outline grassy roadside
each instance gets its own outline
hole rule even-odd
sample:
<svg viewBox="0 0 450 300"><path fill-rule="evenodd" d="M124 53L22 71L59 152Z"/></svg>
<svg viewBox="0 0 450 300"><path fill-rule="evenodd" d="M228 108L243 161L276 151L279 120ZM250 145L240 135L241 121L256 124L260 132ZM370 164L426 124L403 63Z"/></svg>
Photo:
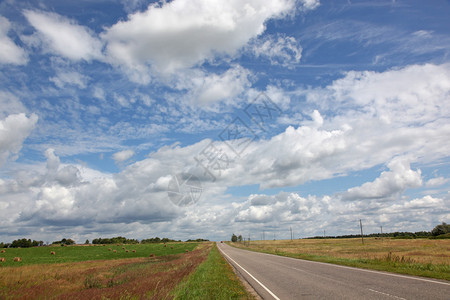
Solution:
<svg viewBox="0 0 450 300"><path fill-rule="evenodd" d="M206 261L199 265L196 271L185 281L180 284L174 291L174 299L254 299L252 295L248 294L244 287L230 266L222 256L217 248L216 244L214 244Z"/></svg>
<svg viewBox="0 0 450 300"><path fill-rule="evenodd" d="M371 245L370 242L363 246L352 245L356 241L299 240L301 241L266 241L262 242L258 241L253 242L249 247L239 243L228 243L232 246L249 250L289 257L348 266L403 274L427 277L438 279L450 280L450 266L447 253L435 252L426 253L428 245L409 245L408 253L405 249L405 244L401 245L396 243L406 243L406 241L390 241L385 241L384 246L379 244L375 239ZM440 251L449 251L448 245L444 245ZM413 239L407 243L414 243ZM421 254L421 257L416 255Z"/></svg>

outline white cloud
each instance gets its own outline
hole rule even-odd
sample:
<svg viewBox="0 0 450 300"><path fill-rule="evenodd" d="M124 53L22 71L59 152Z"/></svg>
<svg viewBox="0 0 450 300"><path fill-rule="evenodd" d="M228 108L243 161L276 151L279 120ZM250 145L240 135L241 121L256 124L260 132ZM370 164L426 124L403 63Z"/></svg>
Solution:
<svg viewBox="0 0 450 300"><path fill-rule="evenodd" d="M438 198L434 198L428 195L421 198L417 198L410 201L404 204L405 209L416 209L433 208L437 208L445 206L445 201L442 199Z"/></svg>
<svg viewBox="0 0 450 300"><path fill-rule="evenodd" d="M249 71L239 66L234 66L234 67L221 74L201 74L198 77L190 78L192 86L192 99L196 102L203 105L212 103L227 99L230 99L244 92L245 88L249 87L250 83L248 79Z"/></svg>
<svg viewBox="0 0 450 300"><path fill-rule="evenodd" d="M67 85L73 85L77 86L82 89L86 88L89 78L86 76L77 72L73 71L67 71L59 70L56 75L57 76L49 78L50 81L54 83L57 87L62 88L64 88L66 84Z"/></svg>
<svg viewBox="0 0 450 300"><path fill-rule="evenodd" d="M18 114L13 114L8 116L4 119L0 121L0 167L5 163L7 159L13 156L12 159L15 159L18 153L22 147L24 141L35 127L38 119L37 115L33 114L28 117L23 113Z"/></svg>
<svg viewBox="0 0 450 300"><path fill-rule="evenodd" d="M48 148L44 153L44 154L47 159L47 169L48 173L55 173L58 169L60 165L60 160L58 156L56 156L54 152L55 150L51 148Z"/></svg>
<svg viewBox="0 0 450 300"><path fill-rule="evenodd" d="M293 227L296 235L309 236L322 233L322 229L327 229L327 234L354 233L357 218L364 218L365 226L377 230L381 221L386 230L415 230L414 223L433 224L435 218L446 213L446 200L427 196L421 199L408 200L403 197L380 202L373 199L342 201L340 195L319 197L312 195L304 197L297 193L280 192L276 195L253 194L244 202L230 204L224 193L227 186L243 183L243 175L259 180L255 175L245 172L232 174L236 179L227 178L217 183L202 181L204 191L200 202L182 212L168 201L167 190L167 180L171 174L192 170L195 162L192 158L202 150L209 141L204 141L187 147L163 147L148 158L129 165L122 171L112 176L74 165L62 165L52 149L46 150L47 164L46 173L33 180L29 171L22 177L15 176L14 180L0 182L1 204L6 208L0 212L0 224L14 235L13 225L49 227L48 236L55 236L49 226L63 228L68 225L85 239L91 231L95 235L108 234L109 230L114 234L128 232L135 237L148 237L147 224L152 223L153 233L159 235L165 234L179 238L188 238L203 228L203 236L228 235L232 232L241 233L243 223L249 232L261 232L261 226L272 229ZM382 173L379 178L385 179L390 178L404 186L411 186L418 182L417 171L413 171L402 161L396 161L389 165L392 171ZM271 154L259 157L259 163L263 164ZM397 224L398 214L402 216L401 225ZM14 187L22 185L20 192ZM133 229L126 229L132 224ZM76 230L77 225L83 226Z"/></svg>
<svg viewBox="0 0 450 300"><path fill-rule="evenodd" d="M425 187L436 187L441 186L445 184L450 181L450 179L448 178L440 177L436 177L428 180L425 185L427 186Z"/></svg>
<svg viewBox="0 0 450 300"><path fill-rule="evenodd" d="M419 30L412 33L412 34L419 37L426 37L428 38L432 36L433 31L421 30Z"/></svg>
<svg viewBox="0 0 450 300"><path fill-rule="evenodd" d="M88 61L95 59L102 59L102 43L91 30L86 27L79 25L74 21L65 17L59 15L55 13L29 10L24 10L24 14L28 21L37 31L36 38L40 44L42 51L46 53L51 53L75 61L83 60Z"/></svg>
<svg viewBox="0 0 450 300"><path fill-rule="evenodd" d="M18 98L14 95L8 92L0 91L0 118L4 118L11 114L16 114L26 112L27 110L25 107Z"/></svg>
<svg viewBox="0 0 450 300"><path fill-rule="evenodd" d="M397 156L407 157L412 162L427 162L448 157L450 146L450 127L447 121L450 111L444 99L448 99L450 88L450 78L449 65L425 65L378 73L373 72L365 73L351 72L342 79L336 81L323 90L308 91L307 95L309 103L301 103L301 110L304 114L309 110L312 121L302 120L301 125L297 127L290 126L283 132L267 140L255 141L246 148L237 163L230 164L229 168L223 171L220 180L230 185L249 184L261 184L262 188L292 186L304 183L308 181L329 178L387 163ZM225 143L217 142L216 146L224 151L232 158L236 156ZM408 186L413 186L414 182L403 182ZM296 103L291 100L291 107L296 108ZM398 81L398 85L391 84ZM336 106L343 109L336 110Z"/></svg>
<svg viewBox="0 0 450 300"><path fill-rule="evenodd" d="M9 30L10 32L11 26L9 20L2 16L0 16L0 64L6 64L23 65L28 62L28 56L25 50L14 43L14 42L8 35Z"/></svg>
<svg viewBox="0 0 450 300"><path fill-rule="evenodd" d="M381 197L395 194L408 187L415 187L419 185L420 174L407 168L401 169L402 163L395 163L394 157L406 157L410 163L424 163L443 158L448 157L450 146L450 127L446 121L450 113L444 99L448 98L450 87L449 65L436 66L426 65L409 67L382 73L362 73L363 77L352 72L324 89L308 91L308 103L303 103L301 108L304 114L309 114L311 120L301 120L299 127L288 126L284 132L265 140L253 141L238 158L226 143L218 140L214 145L231 159L226 169L221 170L218 181L228 186L247 184L260 184L262 188L294 186L307 182L340 176L353 171L362 170L386 163L392 169L375 182L367 185L363 188L372 189L370 197ZM188 158L196 156L208 145L209 141L203 141L195 145L199 149L197 153L193 152ZM404 176L390 186L388 182L395 174ZM393 87L389 89L391 82L399 82L401 88ZM335 110L337 102L343 109ZM291 107L296 108L296 103L291 100ZM191 152L191 147L179 151ZM176 156L183 165L182 156ZM416 118L411 118L409 114L416 114ZM387 90L384 96L380 91ZM409 86L402 82L411 82ZM166 160L173 160L174 155ZM384 188L377 191L376 187ZM330 117L330 111L335 112ZM190 165L185 161L184 165Z"/></svg>
<svg viewBox="0 0 450 300"><path fill-rule="evenodd" d="M412 32L407 28L400 28L387 23L377 24L360 20L346 18L338 20L321 22L317 22L305 30L301 37L302 42L308 43L312 47L316 48L327 47L342 42L348 44L355 44L368 59L368 63L371 59L374 64L381 65L404 65L414 61L423 61L422 54L440 57L450 47L450 39L447 34L434 31L424 30L420 30ZM372 52L363 50L373 49L380 47L380 51Z"/></svg>
<svg viewBox="0 0 450 300"><path fill-rule="evenodd" d="M275 36L267 36L263 38L255 39L249 46L249 50L258 58L265 58L269 60L272 65L280 65L287 68L292 69L298 65L300 61L302 52L302 48L299 44L294 37L292 37L281 35Z"/></svg>
<svg viewBox="0 0 450 300"><path fill-rule="evenodd" d="M265 29L265 23L268 19L280 17L288 13L294 6L294 2L289 0L261 1L248 0L244 2L236 0L227 1L211 0L177 0L160 4L151 4L145 12L137 12L128 16L128 20L119 22L107 29L102 35L103 40L107 43L106 51L111 63L121 66L128 70L132 80L147 83L150 79L148 67L151 65L157 72L172 73L180 69L191 67L217 55L233 55L251 39L262 33Z"/></svg>
<svg viewBox="0 0 450 300"><path fill-rule="evenodd" d="M303 8L306 10L311 10L316 9L319 5L320 7L320 1L318 0L302 0L303 4Z"/></svg>
<svg viewBox="0 0 450 300"><path fill-rule="evenodd" d="M137 138L148 138L149 136L168 131L169 130L168 126L164 125L154 124L152 123L139 126L135 126L135 125L129 122L118 122L109 128L108 133L112 136L122 139L129 139L130 137Z"/></svg>
<svg viewBox="0 0 450 300"><path fill-rule="evenodd" d="M296 221L309 220L320 215L320 214L324 212L321 201L312 195L307 198L302 197L296 193L286 193L282 192L276 195L270 196L261 194L259 195L250 195L247 201L242 204L238 205L238 212L235 218L235 222L246 222L261 223L274 222L287 223Z"/></svg>
<svg viewBox="0 0 450 300"><path fill-rule="evenodd" d="M95 87L93 92L93 96L98 99L101 100L105 100L106 97L104 89L103 89L99 87Z"/></svg>
<svg viewBox="0 0 450 300"><path fill-rule="evenodd" d="M343 200L380 199L380 200L387 199L400 195L400 193L404 192L406 188L416 188L422 185L421 170L414 171L410 169L409 161L396 158L388 164L390 171L386 171L381 173L380 177L376 178L373 182L368 182L359 187L354 187L349 189L344 193L342 195Z"/></svg>
<svg viewBox="0 0 450 300"><path fill-rule="evenodd" d="M384 202L376 200L367 200L343 201L334 195L326 195L321 197L313 196L303 197L297 193L281 192L275 195L267 195L263 194L251 195L243 203L233 203L233 208L227 208L232 219L231 228L239 233L246 232L259 233L264 230L277 234L277 238L289 238L289 227L293 228L295 236L306 237L304 236L322 235L325 229L327 235L357 234L359 230L359 219L363 220L365 232L378 232L381 224L384 232L429 230L441 220L445 219L449 212L448 205L450 199L435 198L428 195L421 198L410 199L403 197L390 202Z"/></svg>
<svg viewBox="0 0 450 300"><path fill-rule="evenodd" d="M337 80L327 88L334 100L327 103L330 109L338 106L342 109L360 110L369 116L381 118L386 122L392 124L424 124L442 116L449 116L450 108L445 102L449 99L448 92L450 88L450 64L437 65L426 64L424 65L413 65L402 68L380 72L366 71L362 72L356 71L348 72L344 78Z"/></svg>
<svg viewBox="0 0 450 300"><path fill-rule="evenodd" d="M256 140L247 147L239 158L222 140L214 144L232 159L213 184L194 160L212 141L207 139L191 145L163 147L143 160L132 163L115 175L92 173L88 177L79 165L63 165L52 150L47 151L47 169L39 175L29 172L0 182L0 225L11 230L18 224L25 226L73 225L90 224L92 229L80 228L83 235L90 230L102 233L105 227L127 232L133 226L141 229L150 223L161 232L189 234L204 227L214 237L219 231L227 234L249 224L248 230L260 230L264 225L274 229L278 226L305 228L304 235L313 235L325 228L330 235L339 223L340 233L357 229L355 220L362 218L367 226L377 229L379 224L390 230L415 230L414 223L425 224L431 228L433 223L449 214L447 198L431 196L410 200L404 193L406 189L422 186L421 171L411 169L410 165L448 157L450 128L447 121L449 112L445 104L450 91L447 65L425 65L387 71L382 73L350 73L322 89L308 90L307 102L302 102L304 113L308 118L295 127L289 126L282 132L267 139ZM323 196L303 196L298 193L280 193L276 195L255 194L243 202L230 205L231 197L225 193L227 187L258 184L263 188L294 186L310 181L336 177L354 171L370 168L385 163L389 168L376 179L339 194ZM167 196L167 178L181 172L198 172L204 188L201 200L196 206L183 211L172 205ZM119 122L111 131L111 136L136 136L141 132L126 122ZM289 103L293 113L297 113L295 95L286 96L280 88L271 88L277 103ZM131 159L133 151L115 153L118 162ZM420 121L401 114L402 108L409 113L422 112ZM388 82L398 80L401 87L390 86ZM393 87L383 95L378 91ZM408 101L413 101L417 107L411 107ZM436 77L428 73L435 73L441 76ZM327 113L334 108L334 115ZM404 84L409 79L411 86Z"/></svg>
<svg viewBox="0 0 450 300"><path fill-rule="evenodd" d="M121 0L122 5L123 5L125 10L127 13L131 13L137 10L145 5L147 1L143 0Z"/></svg>
<svg viewBox="0 0 450 300"><path fill-rule="evenodd" d="M130 150L124 150L113 154L113 158L116 162L116 163L125 161L129 159L133 156L135 155L135 153L134 151L129 149Z"/></svg>

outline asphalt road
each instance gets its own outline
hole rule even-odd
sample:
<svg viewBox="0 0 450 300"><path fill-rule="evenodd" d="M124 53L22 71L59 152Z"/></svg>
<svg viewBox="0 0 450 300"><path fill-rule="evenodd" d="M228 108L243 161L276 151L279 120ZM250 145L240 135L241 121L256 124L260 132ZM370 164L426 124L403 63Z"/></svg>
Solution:
<svg viewBox="0 0 450 300"><path fill-rule="evenodd" d="M450 300L450 282L424 278L368 270L315 262L260 253L235 248L223 243L217 243L219 248L226 258L263 299L443 299Z"/></svg>

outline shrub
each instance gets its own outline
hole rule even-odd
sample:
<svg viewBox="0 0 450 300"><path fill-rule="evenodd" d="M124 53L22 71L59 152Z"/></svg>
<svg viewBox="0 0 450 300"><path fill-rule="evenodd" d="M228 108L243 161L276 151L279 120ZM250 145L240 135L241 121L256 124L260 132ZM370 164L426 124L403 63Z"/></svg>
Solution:
<svg viewBox="0 0 450 300"><path fill-rule="evenodd" d="M430 239L450 239L450 233L445 233L447 234L443 234L436 236L431 236Z"/></svg>
<svg viewBox="0 0 450 300"><path fill-rule="evenodd" d="M431 232L433 236L437 236L445 234L450 233L450 224L446 224L444 221L442 224L436 226Z"/></svg>

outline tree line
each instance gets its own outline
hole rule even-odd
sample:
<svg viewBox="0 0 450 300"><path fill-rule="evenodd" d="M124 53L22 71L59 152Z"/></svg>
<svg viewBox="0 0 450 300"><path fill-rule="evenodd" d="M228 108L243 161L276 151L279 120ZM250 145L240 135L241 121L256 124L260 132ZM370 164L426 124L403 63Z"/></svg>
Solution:
<svg viewBox="0 0 450 300"><path fill-rule="evenodd" d="M92 240L92 244L139 244L139 241L135 239L128 239L124 237L118 236L119 237L105 238L97 238Z"/></svg>
<svg viewBox="0 0 450 300"><path fill-rule="evenodd" d="M362 237L388 237L402 239L425 238L450 238L450 225L444 222L436 226L430 231L408 232L379 233L366 234ZM353 235L327 236L320 236L310 237L306 239L316 239L335 238L339 239L340 238L357 238L362 236L360 235ZM242 235L237 236L233 233L231 237L231 242L242 242L243 240Z"/></svg>
<svg viewBox="0 0 450 300"><path fill-rule="evenodd" d="M92 240L92 244L139 244L160 243L179 242L183 242L180 240L175 240L167 238L162 238L156 237L152 238L144 239L140 241L136 239L130 239L120 236L116 237L108 238L97 238ZM37 241L29 239L24 238L22 239L15 240L11 243L6 243L0 242L0 248L27 248L32 247L43 246L46 244L42 241ZM55 245L59 244L63 246L68 245L72 245L76 242L72 239L63 238L62 240L52 242L51 244ZM209 241L208 239L189 239L185 242L198 242ZM89 240L86 240L85 244L90 244Z"/></svg>
<svg viewBox="0 0 450 300"><path fill-rule="evenodd" d="M11 243L5 243L1 242L0 244L0 248L27 248L32 247L43 246L44 244L44 242L42 241L38 241L24 238L22 239L15 240Z"/></svg>

